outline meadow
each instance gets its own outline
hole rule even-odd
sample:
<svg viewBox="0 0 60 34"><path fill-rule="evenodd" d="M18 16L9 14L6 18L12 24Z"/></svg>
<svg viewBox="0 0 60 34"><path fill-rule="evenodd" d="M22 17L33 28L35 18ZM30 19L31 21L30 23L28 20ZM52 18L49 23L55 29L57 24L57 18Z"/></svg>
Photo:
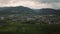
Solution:
<svg viewBox="0 0 60 34"><path fill-rule="evenodd" d="M15 24L5 25L7 24L3 25L0 25L0 33L5 34L3 33L10 34L60 34L60 24L26 24L14 23Z"/></svg>

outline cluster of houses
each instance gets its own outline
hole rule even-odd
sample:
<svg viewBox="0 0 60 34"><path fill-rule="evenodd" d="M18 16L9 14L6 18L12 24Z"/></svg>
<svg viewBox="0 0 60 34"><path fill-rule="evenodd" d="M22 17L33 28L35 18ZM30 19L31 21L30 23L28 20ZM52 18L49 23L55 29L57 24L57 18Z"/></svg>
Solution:
<svg viewBox="0 0 60 34"><path fill-rule="evenodd" d="M3 20L9 20L17 22L25 22L30 23L43 24L60 24L60 17L59 19L60 16L52 15L39 15L35 16L37 15L31 16L33 15L29 16L30 15L26 16L21 16L12 15L8 16L2 16L0 17L0 21Z"/></svg>

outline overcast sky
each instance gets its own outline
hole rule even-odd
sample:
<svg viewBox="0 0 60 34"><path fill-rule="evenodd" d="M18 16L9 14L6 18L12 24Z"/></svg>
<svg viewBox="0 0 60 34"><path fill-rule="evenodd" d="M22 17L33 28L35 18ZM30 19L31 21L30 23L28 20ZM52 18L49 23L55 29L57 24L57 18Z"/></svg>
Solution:
<svg viewBox="0 0 60 34"><path fill-rule="evenodd" d="M53 9L57 8L55 9L60 9L60 0L0 0L0 7L11 6L24 6L37 9L42 8L55 8Z"/></svg>

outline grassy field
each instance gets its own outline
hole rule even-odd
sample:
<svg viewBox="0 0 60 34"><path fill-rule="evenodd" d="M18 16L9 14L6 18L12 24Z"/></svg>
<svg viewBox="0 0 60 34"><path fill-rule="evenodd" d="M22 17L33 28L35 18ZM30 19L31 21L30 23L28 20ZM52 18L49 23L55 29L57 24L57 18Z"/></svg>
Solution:
<svg viewBox="0 0 60 34"><path fill-rule="evenodd" d="M16 33L14 34L18 33L22 33L35 34L39 34L40 32L40 24L13 24L11 25L6 25L0 26L0 32L5 32Z"/></svg>
<svg viewBox="0 0 60 34"><path fill-rule="evenodd" d="M51 25L47 24L43 25L37 24L19 24L15 23L13 24L7 25L3 25L1 26L0 24L0 33L5 34L3 33L8 34L60 34L60 24L51 24L53 25L49 24Z"/></svg>

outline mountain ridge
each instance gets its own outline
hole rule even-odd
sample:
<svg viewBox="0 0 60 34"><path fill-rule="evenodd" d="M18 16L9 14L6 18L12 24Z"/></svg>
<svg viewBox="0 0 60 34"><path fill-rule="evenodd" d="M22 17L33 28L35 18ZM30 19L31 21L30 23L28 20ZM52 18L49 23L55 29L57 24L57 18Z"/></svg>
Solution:
<svg viewBox="0 0 60 34"><path fill-rule="evenodd" d="M33 14L46 15L60 15L60 9L56 9L48 8L37 9L33 9L26 7L22 6L18 6L16 7L4 7L0 8L0 14L24 14L22 13L29 14Z"/></svg>

